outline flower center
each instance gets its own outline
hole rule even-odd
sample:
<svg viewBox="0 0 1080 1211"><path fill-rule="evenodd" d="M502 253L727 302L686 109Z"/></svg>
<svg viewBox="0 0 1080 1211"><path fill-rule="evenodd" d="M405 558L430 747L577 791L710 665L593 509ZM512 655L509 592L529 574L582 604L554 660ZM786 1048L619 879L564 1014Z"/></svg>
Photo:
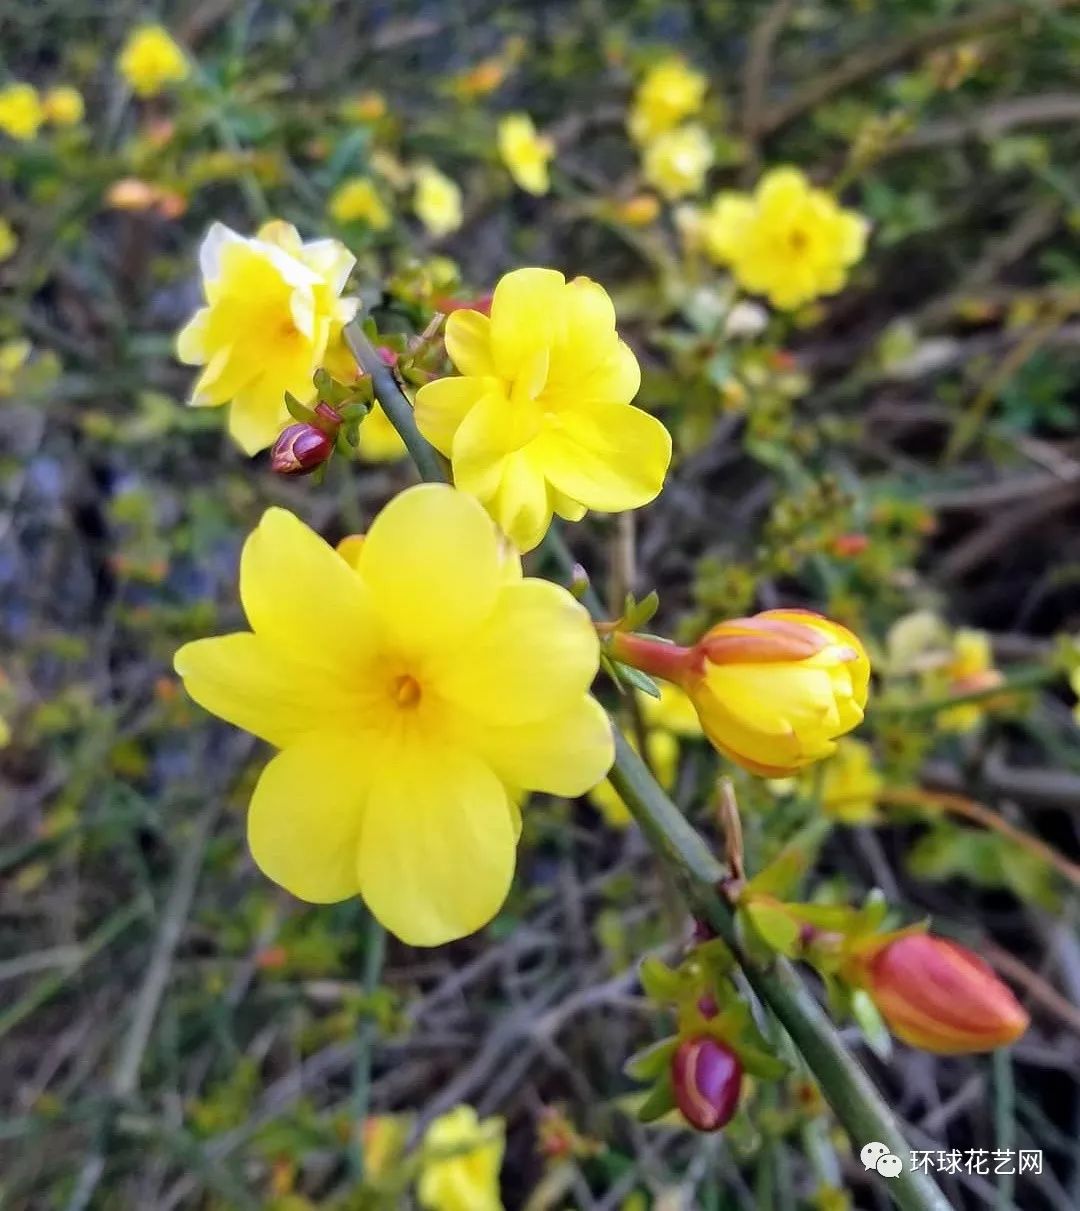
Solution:
<svg viewBox="0 0 1080 1211"><path fill-rule="evenodd" d="M422 690L418 681L409 674L401 674L395 678L392 684L392 693L395 701L401 709L414 709L418 704L422 696Z"/></svg>
<svg viewBox="0 0 1080 1211"><path fill-rule="evenodd" d="M802 229L796 227L789 233L788 242L790 249L795 253L801 253L806 249L808 242L808 237L806 232Z"/></svg>

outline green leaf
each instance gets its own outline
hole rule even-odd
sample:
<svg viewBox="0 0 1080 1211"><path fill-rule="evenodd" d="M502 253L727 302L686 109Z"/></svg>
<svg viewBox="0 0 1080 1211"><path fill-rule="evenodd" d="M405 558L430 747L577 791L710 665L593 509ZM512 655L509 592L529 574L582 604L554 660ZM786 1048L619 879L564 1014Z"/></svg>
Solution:
<svg viewBox="0 0 1080 1211"><path fill-rule="evenodd" d="M652 1090L638 1109L638 1117L641 1122L647 1123L656 1121L672 1111L675 1107L674 1090L671 1082L670 1073L665 1073Z"/></svg>
<svg viewBox="0 0 1080 1211"><path fill-rule="evenodd" d="M773 950L788 957L794 957L799 947L800 930L799 923L782 906L765 901L751 900L742 905L743 911L762 940Z"/></svg>
<svg viewBox="0 0 1080 1211"><path fill-rule="evenodd" d="M679 973L669 967L660 960L652 956L648 956L642 960L639 969L639 980L646 994L650 999L663 1003L674 1001L683 989L683 980Z"/></svg>
<svg viewBox="0 0 1080 1211"><path fill-rule="evenodd" d="M654 1081L666 1071L678 1046L678 1038L670 1037L637 1052L626 1061L623 1070L628 1077L644 1083Z"/></svg>
<svg viewBox="0 0 1080 1211"><path fill-rule="evenodd" d="M870 997L865 990L857 989L851 994L850 1003L851 1013L875 1055L884 1061L890 1060L893 1048L892 1039L882 1017Z"/></svg>
<svg viewBox="0 0 1080 1211"><path fill-rule="evenodd" d="M657 699L661 696L660 689L654 680L644 673L628 665L613 661L617 680L628 686L639 690Z"/></svg>
<svg viewBox="0 0 1080 1211"><path fill-rule="evenodd" d="M313 410L301 403L290 392L285 392L285 404L290 414L296 421L305 423L314 424L318 419Z"/></svg>

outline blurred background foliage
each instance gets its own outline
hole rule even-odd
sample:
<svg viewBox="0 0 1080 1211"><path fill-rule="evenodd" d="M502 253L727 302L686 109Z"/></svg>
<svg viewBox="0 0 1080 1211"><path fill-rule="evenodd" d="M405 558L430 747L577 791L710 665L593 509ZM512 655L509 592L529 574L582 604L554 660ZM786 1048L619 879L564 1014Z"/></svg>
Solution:
<svg viewBox="0 0 1080 1211"><path fill-rule="evenodd" d="M280 479L229 444L218 411L184 409L191 375L172 360L173 334L196 306L195 247L214 218L247 232L272 215L344 240L360 259L354 281L385 332L415 333L449 301L483 296L507 268L536 263L597 277L610 291L645 374L640 398L675 434L677 462L661 499L629 522L593 518L566 531L575 554L617 608L625 591L660 591L659 628L689 639L719 618L780 604L812 605L853 626L870 645L880 677L863 742L811 777L783 785L736 777L751 870L796 838L817 858L803 897L845 903L879 886L901 913L970 943L1015 984L1035 1022L1025 1040L995 1060L937 1060L885 1044L871 1022L847 1029L922 1149L1041 1147L1044 1171L1009 1182L962 1171L943 1180L955 1207L1070 1208L1080 1205L1080 947L1075 932L1080 756L1070 690L1080 582L1080 8L1066 0L660 0L505 3L171 3L8 0L0 14L0 80L79 88L87 114L23 142L0 135L0 442L0 918L0 1199L17 1208L407 1207L412 1140L426 1122L461 1101L507 1121L502 1200L511 1210L885 1206L803 1074L753 1088L722 1138L636 1124L624 1058L664 1030L635 982L640 955L675 952L687 923L643 841L609 803L533 801L512 899L486 934L429 954L391 945L381 981L373 981L361 907L305 908L255 872L243 841L243 809L263 753L192 706L170 671L179 642L235 627L238 546L268 502L285 503L334 540L358 530L414 473L384 447L358 466L336 459L321 485ZM870 220L870 247L842 294L785 314L744 298L695 246L702 207L718 188L746 188L773 165L794 164ZM701 120L715 158L706 190L668 205L649 184L625 125L632 92L650 65L675 52L708 77ZM189 54L190 76L156 98L133 99L115 65L124 38L145 19L161 20ZM497 119L524 110L555 144L549 194L518 190L498 157ZM676 799L708 829L715 757L658 716ZM417 168L428 163L461 187L461 223L437 235L414 214ZM365 177L385 210L341 205L341 185ZM368 1181L348 1161L360 1138L368 1140ZM386 1146L387 1114L410 1115Z"/></svg>

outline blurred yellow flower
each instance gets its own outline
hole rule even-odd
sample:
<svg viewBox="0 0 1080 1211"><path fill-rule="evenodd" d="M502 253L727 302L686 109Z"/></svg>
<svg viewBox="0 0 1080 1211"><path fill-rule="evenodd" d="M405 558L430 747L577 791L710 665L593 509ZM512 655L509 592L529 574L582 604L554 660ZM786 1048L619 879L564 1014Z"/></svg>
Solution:
<svg viewBox="0 0 1080 1211"><path fill-rule="evenodd" d="M435 946L478 930L499 911L512 880L521 817L513 799L523 788L567 796L583 795L605 776L614 758L610 724L588 690L598 668L598 641L588 614L565 590L546 581L521 578L520 566L477 501L448 486L427 484L405 490L382 510L361 542L350 542L348 561L285 509L269 509L245 545L240 567L240 594L252 631L195 641L177 651L174 667L201 706L281 748L258 779L249 811L248 836L254 859L268 876L303 900L324 904L360 895L385 927L410 945Z"/></svg>
<svg viewBox="0 0 1080 1211"><path fill-rule="evenodd" d="M546 195L550 186L548 164L554 153L554 145L551 139L538 133L530 116L522 112L504 116L498 124L497 141L500 156L511 175L520 188L534 195Z"/></svg>
<svg viewBox="0 0 1080 1211"><path fill-rule="evenodd" d="M660 213L660 204L656 196L650 193L639 193L632 197L615 204L614 213L616 219L632 227L646 226L656 220Z"/></svg>
<svg viewBox="0 0 1080 1211"><path fill-rule="evenodd" d="M494 1118L480 1121L473 1107L461 1105L438 1118L430 1126L424 1136L422 1165L417 1190L421 1206L429 1211L504 1211L499 1189L499 1176L504 1150L504 1124L502 1119Z"/></svg>
<svg viewBox="0 0 1080 1211"><path fill-rule="evenodd" d="M193 388L191 403L196 406L216 406L231 402L228 431L248 455L270 446L290 417L283 400L286 390L305 403L314 395L312 376L322 363L329 344L356 312L357 301L339 297L356 259L337 241L326 239L303 244L294 226L280 222L266 223L253 238L243 238L219 222L212 225L200 248L200 266L207 305L199 309L177 338L177 357L186 364L206 367Z"/></svg>
<svg viewBox="0 0 1080 1211"><path fill-rule="evenodd" d="M684 690L669 682L661 682L659 700L650 694L639 694L645 721L650 728L665 730L680 738L693 738L703 736L702 727L693 703Z"/></svg>
<svg viewBox="0 0 1080 1211"><path fill-rule="evenodd" d="M328 211L337 222L343 224L360 221L378 232L390 227L391 219L390 212L371 179L366 177L353 177L343 182L333 193L328 204Z"/></svg>
<svg viewBox="0 0 1080 1211"><path fill-rule="evenodd" d="M43 109L46 119L55 125L63 127L74 126L83 120L85 109L83 98L78 89L70 86L57 86L47 91L43 99Z"/></svg>
<svg viewBox="0 0 1080 1211"><path fill-rule="evenodd" d="M851 738L845 738L838 741L835 754L822 765L821 804L825 814L841 822L851 824L868 822L875 817L877 799L884 786L884 780L876 768L872 749L864 742Z"/></svg>
<svg viewBox="0 0 1080 1211"><path fill-rule="evenodd" d="M808 611L778 609L720 623L689 649L646 636L617 632L611 638L611 652L617 659L681 687L691 699L706 736L717 750L751 772L771 778L792 774L836 751L837 739L861 723L868 693L870 667L866 652L858 638L841 625Z"/></svg>
<svg viewBox="0 0 1080 1211"><path fill-rule="evenodd" d="M381 1114L369 1116L364 1120L362 1131L362 1147L365 1177L378 1182L404 1152L409 1130L409 1119L402 1115Z"/></svg>
<svg viewBox="0 0 1080 1211"><path fill-rule="evenodd" d="M157 95L166 86L183 80L190 74L190 65L184 52L161 25L146 25L132 32L123 46L118 61L118 68L124 79L138 96L148 98Z"/></svg>
<svg viewBox="0 0 1080 1211"><path fill-rule="evenodd" d="M30 141L36 136L45 116L38 91L30 85L23 83L13 83L0 88L0 130L17 141Z"/></svg>
<svg viewBox="0 0 1080 1211"><path fill-rule="evenodd" d="M931 674L926 683L933 693L943 691L952 696L960 696L992 689L1004 681L1001 672L995 668L992 648L989 636L982 631L960 628L953 635L951 655L943 668ZM966 733L977 727L986 712L999 704L999 699L993 698L961 704L939 713L937 720L939 728L946 732Z"/></svg>
<svg viewBox="0 0 1080 1211"><path fill-rule="evenodd" d="M346 99L342 104L340 110L341 116L348 121L373 122L384 116L388 110L385 98L380 93L373 91L366 91Z"/></svg>
<svg viewBox="0 0 1080 1211"><path fill-rule="evenodd" d="M706 175L714 160L714 150L705 129L697 124L689 124L660 134L646 145L643 152L643 171L646 178L669 202L700 191L704 188Z"/></svg>
<svg viewBox="0 0 1080 1211"><path fill-rule="evenodd" d="M637 89L628 119L628 128L633 138L640 143L646 144L701 110L707 84L704 76L693 69L680 57L672 56L661 61L651 67Z"/></svg>
<svg viewBox="0 0 1080 1211"><path fill-rule="evenodd" d="M0 344L0 399L13 394L16 388L19 373L29 360L33 347L29 341L22 339L16 339Z"/></svg>
<svg viewBox="0 0 1080 1211"><path fill-rule="evenodd" d="M10 726L4 718L0 715L0 748L7 747L10 743L12 734Z"/></svg>
<svg viewBox="0 0 1080 1211"><path fill-rule="evenodd" d="M404 442L380 405L376 402L361 424L359 432L359 453L365 461L373 463L396 461L405 456L406 450Z"/></svg>
<svg viewBox="0 0 1080 1211"><path fill-rule="evenodd" d="M13 257L18 248L19 242L16 233L7 220L0 218L0 264Z"/></svg>
<svg viewBox="0 0 1080 1211"><path fill-rule="evenodd" d="M948 626L940 616L929 610L919 610L903 616L890 627L886 637L887 673L898 676L906 676L941 664L941 656L948 650L950 642Z"/></svg>
<svg viewBox="0 0 1080 1211"><path fill-rule="evenodd" d="M414 171L415 189L413 202L415 213L431 234L440 238L458 229L463 221L462 194L460 187L454 181L432 165L422 165Z"/></svg>
<svg viewBox="0 0 1080 1211"><path fill-rule="evenodd" d="M841 208L830 194L813 186L798 169L784 167L771 170L761 179L754 194L720 193L705 216L703 234L706 251L717 263L729 266L738 284L748 291L765 295L774 307L792 310L818 297L838 292L845 284L850 268L863 257L869 225L858 213Z"/></svg>
<svg viewBox="0 0 1080 1211"><path fill-rule="evenodd" d="M567 282L560 272L531 267L506 274L494 289L490 318L474 310L457 310L448 317L445 337L448 354L462 376L445 378L420 387L415 403L417 423L427 439L451 460L456 484L480 499L520 550L530 550L542 540L554 513L576 522L590 509L614 513L642 506L659 494L671 457L671 436L656 418L630 405L641 382L635 354L618 337L614 307L604 288L584 276Z"/></svg>

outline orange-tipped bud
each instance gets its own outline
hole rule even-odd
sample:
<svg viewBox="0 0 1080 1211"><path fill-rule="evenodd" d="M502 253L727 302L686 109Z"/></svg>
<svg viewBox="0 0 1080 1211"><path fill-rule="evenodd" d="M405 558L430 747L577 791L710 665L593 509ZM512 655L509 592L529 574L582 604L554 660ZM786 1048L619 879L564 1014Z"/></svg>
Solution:
<svg viewBox="0 0 1080 1211"><path fill-rule="evenodd" d="M717 1131L728 1123L737 1109L741 1090L743 1068L738 1056L725 1044L709 1035L683 1040L671 1059L671 1076L676 1104L688 1123L697 1130L705 1132Z"/></svg>
<svg viewBox="0 0 1080 1211"><path fill-rule="evenodd" d="M1030 1019L1013 994L987 963L969 950L949 940L923 934L899 936L863 959L859 977L891 1031L909 1045L940 1054L959 1054L989 1051L1012 1043L1026 1031Z"/></svg>
<svg viewBox="0 0 1080 1211"><path fill-rule="evenodd" d="M862 643L849 630L817 614L796 610L773 610L716 625L691 649L617 632L612 638L612 650L617 659L680 685L694 704L707 737L720 752L752 772L767 777L785 777L835 752L836 740L861 722L868 692L870 664Z"/></svg>
<svg viewBox="0 0 1080 1211"><path fill-rule="evenodd" d="M312 472L327 461L333 452L335 441L334 437L315 425L304 422L295 422L285 427L279 435L271 450L270 460L272 470L282 475L304 475Z"/></svg>

